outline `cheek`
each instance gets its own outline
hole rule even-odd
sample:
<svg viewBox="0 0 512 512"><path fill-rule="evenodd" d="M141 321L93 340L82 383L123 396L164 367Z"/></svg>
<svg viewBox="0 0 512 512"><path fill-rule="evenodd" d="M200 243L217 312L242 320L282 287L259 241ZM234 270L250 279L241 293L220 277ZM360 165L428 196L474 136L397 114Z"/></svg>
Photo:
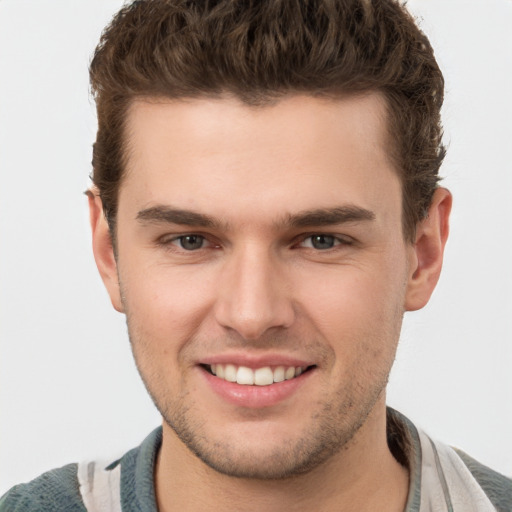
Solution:
<svg viewBox="0 0 512 512"><path fill-rule="evenodd" d="M137 331L140 338L157 342L161 350L171 344L175 348L184 343L193 333L210 307L212 301L211 288L207 274L199 268L194 269L167 266L159 264L152 265L133 257L120 266L119 277L126 311L132 329Z"/></svg>
<svg viewBox="0 0 512 512"><path fill-rule="evenodd" d="M189 364L187 349L204 319L209 308L207 295L202 277L199 272L190 275L175 268L171 269L163 266L137 265L134 257L132 267L120 266L120 280L132 349L136 364L143 380L153 398L160 403L166 402L168 408L172 405L165 390L172 389L172 395L177 399L189 390L186 376L180 369Z"/></svg>
<svg viewBox="0 0 512 512"><path fill-rule="evenodd" d="M320 279L316 275L315 279L304 276L302 281L300 305L304 314L319 332L320 336L329 342L342 360L357 358L361 352L375 358L384 357L383 352L394 352L399 335L403 312L403 305L405 294L404 278L391 261L381 260L378 264L370 268L356 267L333 268Z"/></svg>

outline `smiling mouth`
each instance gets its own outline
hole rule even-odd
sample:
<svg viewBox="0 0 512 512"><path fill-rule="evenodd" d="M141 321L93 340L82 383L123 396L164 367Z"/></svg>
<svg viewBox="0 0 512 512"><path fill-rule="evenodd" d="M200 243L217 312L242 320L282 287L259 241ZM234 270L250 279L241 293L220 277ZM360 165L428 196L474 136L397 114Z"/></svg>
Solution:
<svg viewBox="0 0 512 512"><path fill-rule="evenodd" d="M213 365L202 365L207 371L218 378L226 381L243 385L267 386L272 384L294 379L306 372L311 370L315 366L301 366L297 367L289 366L280 366L274 367L266 366L254 369L243 366L239 366L232 364L211 364Z"/></svg>

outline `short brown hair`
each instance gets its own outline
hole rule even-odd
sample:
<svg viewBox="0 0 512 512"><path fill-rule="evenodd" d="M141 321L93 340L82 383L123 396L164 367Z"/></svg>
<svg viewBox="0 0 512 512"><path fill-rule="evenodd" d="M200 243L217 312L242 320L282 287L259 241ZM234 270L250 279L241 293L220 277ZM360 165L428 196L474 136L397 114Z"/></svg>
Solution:
<svg viewBox="0 0 512 512"><path fill-rule="evenodd" d="M445 154L440 121L440 109L443 101L444 81L428 40L399 0L138 0L121 9L103 33L90 67L90 77L98 114L98 131L93 153L93 182L99 191L110 228L114 233L119 186L122 180L124 164L124 124L127 111L134 99L142 97L162 97L176 98L214 96L230 93L251 105L261 105L287 94L299 93L333 96L379 90L387 99L390 152L402 182L404 237L412 242L417 224L426 214L439 179L438 172Z"/></svg>

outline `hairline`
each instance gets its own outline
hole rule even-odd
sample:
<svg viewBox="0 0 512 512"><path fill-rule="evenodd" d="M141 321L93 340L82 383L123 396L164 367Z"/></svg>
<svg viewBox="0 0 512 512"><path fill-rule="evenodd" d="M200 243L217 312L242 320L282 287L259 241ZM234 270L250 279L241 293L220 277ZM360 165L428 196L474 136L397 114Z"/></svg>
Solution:
<svg viewBox="0 0 512 512"><path fill-rule="evenodd" d="M117 214L119 203L119 194L127 172L130 155L129 134L127 128L127 123L131 109L138 103L159 104L165 104L207 99L221 100L226 99L235 99L249 108L262 109L274 106L284 99L296 96L301 96L320 99L333 102L348 98L361 97L376 94L382 98L384 107L384 116L382 120L384 124L384 153L388 159L391 167L399 179L401 190L401 225L403 239L407 243L413 243L417 224L409 233L405 208L405 176L400 164L400 152L394 140L392 128L392 106L388 94L379 88L368 88L357 90L343 88L332 90L298 90L254 91L254 95L244 95L228 89L216 91L206 91L195 94L176 94L151 92L126 95L122 109L121 146L121 161L122 171L117 185L116 210L111 217L106 217L110 231L114 248L116 247L116 236Z"/></svg>

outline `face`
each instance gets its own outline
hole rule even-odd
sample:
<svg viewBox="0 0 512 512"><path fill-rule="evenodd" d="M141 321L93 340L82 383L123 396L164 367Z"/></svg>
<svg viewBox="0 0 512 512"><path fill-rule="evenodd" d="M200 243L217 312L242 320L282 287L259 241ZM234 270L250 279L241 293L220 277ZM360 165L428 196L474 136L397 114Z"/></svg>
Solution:
<svg viewBox="0 0 512 512"><path fill-rule="evenodd" d="M132 347L140 373L164 420L164 428L215 470L231 475L262 478L280 478L303 472L342 452L377 406L384 409L384 392L397 344L415 257L413 248L404 242L401 218L401 186L386 153L385 102L376 94L335 100L290 96L269 107L249 107L232 98L134 103L128 115L129 153L127 173L120 188L117 222L117 266L109 288L114 306L126 313Z"/></svg>

